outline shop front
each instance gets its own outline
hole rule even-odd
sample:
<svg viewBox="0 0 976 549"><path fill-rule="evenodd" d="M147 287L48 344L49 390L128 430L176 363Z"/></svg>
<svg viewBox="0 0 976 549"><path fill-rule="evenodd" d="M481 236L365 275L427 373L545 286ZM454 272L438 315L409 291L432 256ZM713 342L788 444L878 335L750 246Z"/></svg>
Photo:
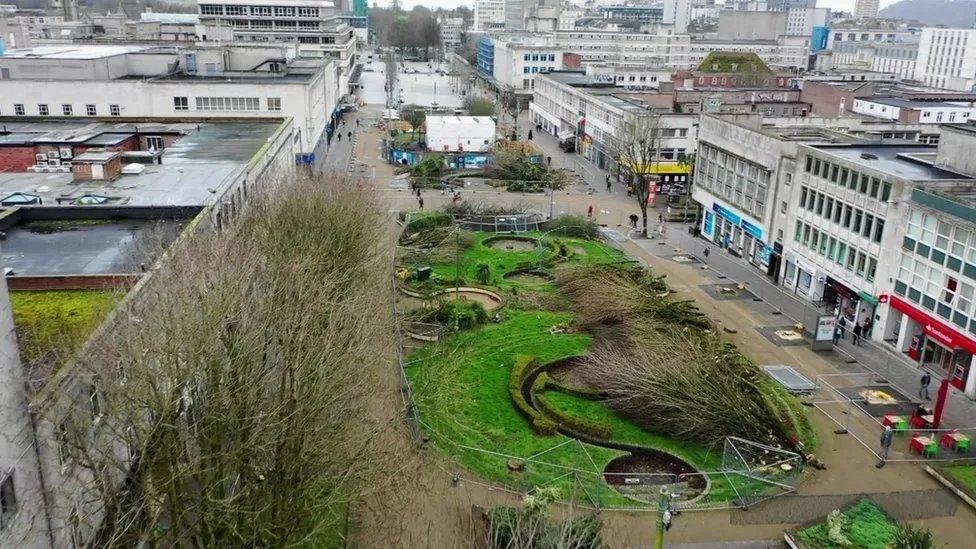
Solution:
<svg viewBox="0 0 976 549"><path fill-rule="evenodd" d="M764 231L755 220L750 220L728 207L713 201L711 208L705 210L702 222L701 232L706 238L735 255L745 258L756 267L763 268L768 266L772 248L764 243Z"/></svg>
<svg viewBox="0 0 976 549"><path fill-rule="evenodd" d="M787 288L795 293L809 296L813 287L813 275L815 271L813 266L800 258L792 252L788 252L785 258L783 276L783 285Z"/></svg>
<svg viewBox="0 0 976 549"><path fill-rule="evenodd" d="M972 339L895 295L887 295L880 298L889 303L890 314L889 322L897 323L899 331L896 347L918 364L928 367L948 378L951 385L964 392L972 398L976 398L976 369L973 365L973 358L976 353L976 340Z"/></svg>

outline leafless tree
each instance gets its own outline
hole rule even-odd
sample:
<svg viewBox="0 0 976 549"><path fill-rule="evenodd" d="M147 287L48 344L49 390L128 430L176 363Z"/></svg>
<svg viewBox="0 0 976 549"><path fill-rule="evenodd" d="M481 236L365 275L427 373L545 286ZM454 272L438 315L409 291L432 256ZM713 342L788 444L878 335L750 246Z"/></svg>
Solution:
<svg viewBox="0 0 976 549"><path fill-rule="evenodd" d="M612 141L611 149L617 157L617 161L626 174L631 183L636 201L641 213L642 221L641 236L646 238L648 233L648 223L647 212L651 186L656 183L657 178L654 174L657 165L660 161L660 152L662 135L659 115L648 113L634 118L621 129L620 136Z"/></svg>

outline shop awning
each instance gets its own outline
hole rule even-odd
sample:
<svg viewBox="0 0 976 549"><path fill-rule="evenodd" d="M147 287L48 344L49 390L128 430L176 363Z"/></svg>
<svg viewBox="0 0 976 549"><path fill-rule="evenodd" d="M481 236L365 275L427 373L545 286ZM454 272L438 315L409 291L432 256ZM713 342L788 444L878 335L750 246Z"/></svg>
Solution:
<svg viewBox="0 0 976 549"><path fill-rule="evenodd" d="M859 291L858 296L861 300L875 306L879 305L878 304L878 299L874 296L864 291Z"/></svg>

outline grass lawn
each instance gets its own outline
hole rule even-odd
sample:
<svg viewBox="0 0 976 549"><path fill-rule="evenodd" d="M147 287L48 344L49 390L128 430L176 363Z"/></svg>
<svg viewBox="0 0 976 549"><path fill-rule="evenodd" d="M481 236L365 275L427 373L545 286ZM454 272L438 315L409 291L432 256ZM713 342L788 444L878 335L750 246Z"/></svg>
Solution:
<svg viewBox="0 0 976 549"><path fill-rule="evenodd" d="M885 549L892 538L898 530L897 524L892 521L871 500L863 499L840 514L844 517L843 535L851 543L850 547L856 547L860 549ZM809 547L827 549L845 547L832 541L828 536L828 523L825 521L801 530L796 533L795 537Z"/></svg>
<svg viewBox="0 0 976 549"><path fill-rule="evenodd" d="M72 351L84 342L115 305L121 294L113 291L83 290L52 290L48 291L10 291L15 326L22 358L27 363L51 352L61 356Z"/></svg>
<svg viewBox="0 0 976 549"><path fill-rule="evenodd" d="M955 484L972 497L976 498L976 464L967 464L947 465L939 469Z"/></svg>

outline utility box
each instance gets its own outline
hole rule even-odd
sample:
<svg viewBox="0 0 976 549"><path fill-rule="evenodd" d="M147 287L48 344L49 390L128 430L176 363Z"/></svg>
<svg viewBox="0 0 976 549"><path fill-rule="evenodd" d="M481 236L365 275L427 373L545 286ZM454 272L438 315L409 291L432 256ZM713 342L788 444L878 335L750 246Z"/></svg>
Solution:
<svg viewBox="0 0 976 549"><path fill-rule="evenodd" d="M424 267L419 267L417 270L417 281L425 281L429 279L431 274L431 269L428 265Z"/></svg>

